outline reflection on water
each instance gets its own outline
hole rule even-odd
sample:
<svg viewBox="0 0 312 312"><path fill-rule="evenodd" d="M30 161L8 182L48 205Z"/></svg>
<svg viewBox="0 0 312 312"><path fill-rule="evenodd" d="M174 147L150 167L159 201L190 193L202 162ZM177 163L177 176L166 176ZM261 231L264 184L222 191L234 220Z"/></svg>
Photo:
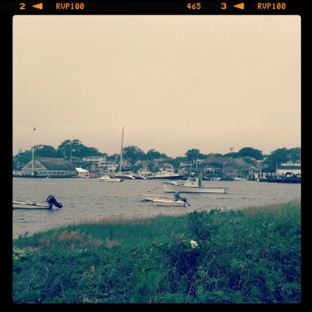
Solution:
<svg viewBox="0 0 312 312"><path fill-rule="evenodd" d="M27 210L13 210L12 214L13 222L13 239L26 233L32 234L38 231L43 231L76 222L82 222L88 220L95 220L105 217L127 217L125 218L155 216L160 214L167 215L175 215L188 213L197 210L209 210L213 208L231 209L285 202L301 198L301 184L286 184L245 181L203 181L203 185L224 186L229 187L228 194L182 194L192 206L180 207L155 207L149 202L142 202L137 194L144 193L157 194L162 196L173 197L171 193L163 193L162 181L148 180L126 180L121 183L110 183L100 182L95 179L39 179L13 178L13 192L12 196L14 200L29 200L43 203L50 193L64 206L60 209L31 211Z"/></svg>

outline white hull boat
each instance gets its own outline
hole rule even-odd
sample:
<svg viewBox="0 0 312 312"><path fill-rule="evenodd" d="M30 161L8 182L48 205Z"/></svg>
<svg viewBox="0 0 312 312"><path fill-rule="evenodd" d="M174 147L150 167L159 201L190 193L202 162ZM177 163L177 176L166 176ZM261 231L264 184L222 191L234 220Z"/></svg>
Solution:
<svg viewBox="0 0 312 312"><path fill-rule="evenodd" d="M183 193L213 193L222 194L226 193L228 189L227 187L207 186L203 186L201 183L201 178L198 176L190 175L186 181L184 182L174 182L176 181L168 182L164 182L163 185L164 191L168 193L174 193L178 192Z"/></svg>
<svg viewBox="0 0 312 312"><path fill-rule="evenodd" d="M155 173L155 175L149 177L149 179L156 179L163 180L161 179L170 180L182 179L183 177L183 176L177 173L175 173L171 171L163 170L158 171L160 172Z"/></svg>
<svg viewBox="0 0 312 312"><path fill-rule="evenodd" d="M234 181L247 181L247 179L245 178L236 177L235 176Z"/></svg>
<svg viewBox="0 0 312 312"><path fill-rule="evenodd" d="M13 201L13 209L51 209L50 205L49 204L41 203L37 203L28 201L22 202L24 201Z"/></svg>
<svg viewBox="0 0 312 312"><path fill-rule="evenodd" d="M123 182L124 180L120 178L113 178L107 175L103 175L105 176L102 176L96 179L99 180L101 182Z"/></svg>
<svg viewBox="0 0 312 312"><path fill-rule="evenodd" d="M162 200L172 200L172 198L171 198L160 196L145 194L140 194L137 196L141 197L142 201L147 201Z"/></svg>
<svg viewBox="0 0 312 312"><path fill-rule="evenodd" d="M112 177L113 178L117 178L125 180L135 180L135 179L134 175L127 173L119 172L117 172L113 174Z"/></svg>
<svg viewBox="0 0 312 312"><path fill-rule="evenodd" d="M145 194L139 194L143 201L148 201L153 203L153 206L162 206L181 207L185 207L187 203L188 207L189 206L191 205L188 203L186 198L184 198L180 197L179 193L177 191L174 195L174 199L166 197L153 195Z"/></svg>
<svg viewBox="0 0 312 312"><path fill-rule="evenodd" d="M175 173L173 165L168 163L164 163L158 172L148 178L150 179L160 179L171 180L182 179L183 177L184 176L177 173Z"/></svg>
<svg viewBox="0 0 312 312"><path fill-rule="evenodd" d="M146 180L146 177L143 176L139 174L134 174L133 177L137 180Z"/></svg>
<svg viewBox="0 0 312 312"><path fill-rule="evenodd" d="M152 201L154 207L155 206L159 206L176 207L184 207L186 206L186 202L181 200L177 200L177 201L170 199L161 199L159 198Z"/></svg>
<svg viewBox="0 0 312 312"><path fill-rule="evenodd" d="M55 206L58 208L62 208L62 204L56 201L55 197L53 195L49 195L47 199L46 200L47 203L39 203L28 201L12 201L12 208L15 209L28 209L32 210L37 209L52 209L54 205Z"/></svg>

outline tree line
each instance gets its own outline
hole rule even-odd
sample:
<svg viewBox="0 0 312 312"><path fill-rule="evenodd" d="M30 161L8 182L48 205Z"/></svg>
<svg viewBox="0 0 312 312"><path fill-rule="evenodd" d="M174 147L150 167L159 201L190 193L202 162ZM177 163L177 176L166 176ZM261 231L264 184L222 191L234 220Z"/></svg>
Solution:
<svg viewBox="0 0 312 312"><path fill-rule="evenodd" d="M64 140L56 149L49 145L40 144L34 146L30 149L13 156L13 163L12 161L13 170L19 170L24 166L31 161L33 153L33 148L35 157L40 157L63 158L67 160L80 159L92 156L106 157L106 161L118 161L120 157L120 153L109 154L100 152L97 148L85 146L79 139L75 140ZM206 159L210 157L212 153L207 154L201 153L199 149L193 148L186 151L184 155L173 158L152 148L146 153L136 146L129 146L123 148L122 152L123 158L133 165L139 161L144 162L149 162L157 160L171 163L175 168L182 162L191 162L202 159ZM285 163L289 161L296 162L301 159L301 148L297 147L289 149L284 148L279 148L275 150L268 155L264 155L262 151L251 147L245 147L236 152L232 152L224 154L215 153L216 157L223 157L244 158L248 163L248 159L254 159L259 162L273 168L282 163Z"/></svg>

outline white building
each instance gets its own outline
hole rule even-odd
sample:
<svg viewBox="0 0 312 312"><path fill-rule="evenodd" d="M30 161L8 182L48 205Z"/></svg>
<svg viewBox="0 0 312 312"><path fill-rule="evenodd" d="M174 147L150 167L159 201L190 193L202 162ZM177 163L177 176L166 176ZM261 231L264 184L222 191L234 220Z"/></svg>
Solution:
<svg viewBox="0 0 312 312"><path fill-rule="evenodd" d="M290 172L296 175L299 174L301 175L301 163L296 163L289 162L285 163L282 163L276 170L277 175L284 175L289 172Z"/></svg>
<svg viewBox="0 0 312 312"><path fill-rule="evenodd" d="M85 169L78 167L76 168L75 168L78 173L77 177L80 178L89 178L89 171Z"/></svg>

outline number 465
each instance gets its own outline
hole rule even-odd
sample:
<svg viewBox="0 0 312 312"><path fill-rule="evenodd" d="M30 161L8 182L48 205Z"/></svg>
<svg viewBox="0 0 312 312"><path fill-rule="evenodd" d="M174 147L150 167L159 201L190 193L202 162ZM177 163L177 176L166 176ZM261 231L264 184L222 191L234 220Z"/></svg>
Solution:
<svg viewBox="0 0 312 312"><path fill-rule="evenodd" d="M201 8L201 3L188 3L187 6L187 8L191 10L191 9L194 10L200 10Z"/></svg>

